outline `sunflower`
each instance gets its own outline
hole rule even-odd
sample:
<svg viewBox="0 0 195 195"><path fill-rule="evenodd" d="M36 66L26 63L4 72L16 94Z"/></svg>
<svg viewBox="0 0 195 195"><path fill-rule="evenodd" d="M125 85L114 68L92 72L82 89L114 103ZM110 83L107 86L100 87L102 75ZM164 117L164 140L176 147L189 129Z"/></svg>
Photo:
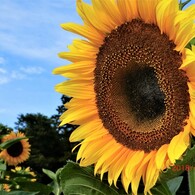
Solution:
<svg viewBox="0 0 195 195"><path fill-rule="evenodd" d="M15 143L8 148L3 150L0 154L0 158L4 159L8 164L8 165L12 165L16 166L18 164L23 162L29 158L30 149L30 145L28 141L28 139L23 139ZM7 135L2 138L2 142L3 142L17 138L26 136L24 134L20 132L16 133L15 132L11 132L11 133Z"/></svg>
<svg viewBox="0 0 195 195"><path fill-rule="evenodd" d="M70 102L64 105L69 109L61 117L61 126L67 123L80 125L70 136L70 142L81 141L77 159L81 166L95 165L94 172L100 174L101 179L107 171L109 185L117 185L117 181L120 175L124 188L127 193L130 183L133 194L137 194L139 184L142 179L145 186L144 193L150 193L150 189L154 186L161 172L174 164L176 160L181 159L186 149L190 147L190 136L195 134L195 53L185 46L194 38L195 26L194 21L195 5L181 11L177 0L92 0L92 4L85 3L81 0L77 0L77 10L84 23L83 25L72 23L62 24L62 28L82 36L83 40L75 39L69 47L69 51L58 54L62 58L71 61L70 65L56 68L53 74L60 74L70 79L57 85L56 90L63 94L73 97Z"/></svg>

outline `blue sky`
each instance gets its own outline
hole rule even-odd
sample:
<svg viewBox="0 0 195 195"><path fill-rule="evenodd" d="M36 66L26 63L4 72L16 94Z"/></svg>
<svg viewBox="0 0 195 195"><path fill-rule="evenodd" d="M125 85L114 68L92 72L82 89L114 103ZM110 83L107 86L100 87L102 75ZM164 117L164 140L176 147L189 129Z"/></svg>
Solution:
<svg viewBox="0 0 195 195"><path fill-rule="evenodd" d="M75 36L61 29L60 24L69 21L81 22L79 16L76 14L75 1L71 0L34 0L30 1L24 0L0 0L0 95L0 122L11 127L15 126L14 122L16 122L19 114L31 113L35 113L39 112L45 115L50 116L56 113L57 106L61 104L61 94L54 91L54 86L65 79L60 76L52 75L52 71L55 67L69 63L68 62L57 57L57 53L61 51L67 50L67 46Z"/></svg>
<svg viewBox="0 0 195 195"><path fill-rule="evenodd" d="M61 94L54 91L54 86L65 79L60 76L52 75L52 70L58 66L67 64L70 62L58 58L57 53L67 50L67 45L71 43L72 39L78 36L60 29L60 23L73 22L82 23L76 12L75 0L4 0L0 0L0 122L13 128L19 114L34 113L41 113L48 116L55 114L57 106L61 104ZM191 1L195 4L195 0ZM84 1L87 2L91 2L88 0Z"/></svg>

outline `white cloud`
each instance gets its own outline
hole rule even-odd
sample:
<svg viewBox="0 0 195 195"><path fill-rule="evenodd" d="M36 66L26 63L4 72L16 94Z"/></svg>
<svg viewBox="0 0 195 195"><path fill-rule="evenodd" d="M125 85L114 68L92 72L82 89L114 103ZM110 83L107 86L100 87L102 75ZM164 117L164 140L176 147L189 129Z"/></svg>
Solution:
<svg viewBox="0 0 195 195"><path fill-rule="evenodd" d="M25 73L28 74L40 74L45 70L41 67L21 67L20 70Z"/></svg>
<svg viewBox="0 0 195 195"><path fill-rule="evenodd" d="M10 77L11 79L15 79L20 80L27 78L25 77L27 76L19 71L15 71L15 70L11 72Z"/></svg>
<svg viewBox="0 0 195 195"><path fill-rule="evenodd" d="M10 82L14 80L23 80L29 78L28 74L29 75L40 74L44 72L45 70L41 67L32 66L28 66L26 67L22 67L17 70L13 70L9 71L4 68L0 68L0 85L2 85Z"/></svg>
<svg viewBox="0 0 195 195"><path fill-rule="evenodd" d="M0 74L4 74L7 73L7 70L3 68L0 68Z"/></svg>
<svg viewBox="0 0 195 195"><path fill-rule="evenodd" d="M0 69L0 85L6 84L14 80L22 80L27 78L26 75L21 72L22 71L13 70L9 72L5 69L1 68Z"/></svg>
<svg viewBox="0 0 195 195"><path fill-rule="evenodd" d="M0 85L8 83L10 80L8 77L4 76L0 76Z"/></svg>
<svg viewBox="0 0 195 195"><path fill-rule="evenodd" d="M0 13L0 50L27 58L37 59L41 59L49 61L56 61L57 57L57 53L60 52L63 46L65 50L67 44L67 40L70 40L65 32L60 28L60 24L67 21L76 21L79 17L75 15L71 15L70 12L76 12L75 6L77 2L70 0L56 0L55 2L46 0L39 0L39 6L37 6L37 1L25 1L21 4L19 0L11 1L13 0L1 0Z"/></svg>

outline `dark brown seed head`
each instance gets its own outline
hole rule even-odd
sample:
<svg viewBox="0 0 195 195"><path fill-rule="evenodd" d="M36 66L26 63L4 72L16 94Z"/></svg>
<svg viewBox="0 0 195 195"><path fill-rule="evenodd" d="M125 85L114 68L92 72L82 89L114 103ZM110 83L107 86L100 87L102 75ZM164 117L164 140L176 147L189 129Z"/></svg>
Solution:
<svg viewBox="0 0 195 195"><path fill-rule="evenodd" d="M117 141L129 148L135 150L143 150L146 152L160 148L164 144L169 143L171 139L181 131L182 131L189 114L189 96L187 82L187 78L184 72L178 69L182 63L181 56L178 52L174 50L175 45L165 34L161 34L159 29L156 25L144 23L142 20L135 19L130 22L123 24L113 31L105 38L104 43L100 48L97 57L96 67L94 71L94 83L96 95L96 101L99 115L105 128L112 134Z"/></svg>

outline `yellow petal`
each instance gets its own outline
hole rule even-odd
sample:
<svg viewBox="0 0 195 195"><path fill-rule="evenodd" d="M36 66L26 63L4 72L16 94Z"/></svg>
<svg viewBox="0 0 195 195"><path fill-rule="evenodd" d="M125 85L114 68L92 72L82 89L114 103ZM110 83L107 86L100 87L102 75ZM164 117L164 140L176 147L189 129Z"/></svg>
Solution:
<svg viewBox="0 0 195 195"><path fill-rule="evenodd" d="M121 13L122 18L124 22L127 21L131 21L131 20L139 17L137 5L137 0L130 0L132 1L126 0L117 0L118 7Z"/></svg>
<svg viewBox="0 0 195 195"><path fill-rule="evenodd" d="M164 144L166 145L161 146L158 150L156 154L156 156L155 160L157 169L162 170L162 168L165 166L163 166L165 158L166 158L168 148L168 144Z"/></svg>
<svg viewBox="0 0 195 195"><path fill-rule="evenodd" d="M131 186L133 194L137 194L138 189L140 180L142 175L144 175L144 174L146 171L147 166L149 161L150 161L151 157L155 155L155 151L151 151L149 154L145 154L143 158L143 159L139 165L139 166L136 171L134 178L132 179Z"/></svg>
<svg viewBox="0 0 195 195"><path fill-rule="evenodd" d="M148 165L147 167L146 176L145 183L145 187L144 192L146 193L150 191L150 190L155 184L159 176L159 171L156 166L155 161L155 156L153 156L150 160Z"/></svg>
<svg viewBox="0 0 195 195"><path fill-rule="evenodd" d="M189 50L186 50L186 57L183 61L183 63L180 68L181 69L185 71L187 75L187 76L191 82L195 82L195 73L194 75L195 71L195 56L193 52Z"/></svg>
<svg viewBox="0 0 195 195"><path fill-rule="evenodd" d="M181 132L172 139L169 145L168 150L168 156L171 162L171 163L175 163L175 160L179 159L181 156L186 150L189 145L189 137L188 133L187 136L185 131L183 132ZM186 132L187 131L191 130L188 128L190 128L189 124L184 128L186 128Z"/></svg>
<svg viewBox="0 0 195 195"><path fill-rule="evenodd" d="M190 64L193 63L194 65L195 61L195 53L189 49L185 48L187 49L184 49L182 54L183 62L180 68L186 71L186 67Z"/></svg>
<svg viewBox="0 0 195 195"><path fill-rule="evenodd" d="M103 139L102 135L101 138L99 137L91 143L91 145L95 145L96 147L91 148L93 149L86 148L86 149L83 153L81 165L84 166L86 166L96 163L101 156L110 148L116 143L115 140L106 141L102 142L101 139ZM108 135L104 136L105 137ZM102 144L103 143L105 144Z"/></svg>
<svg viewBox="0 0 195 195"><path fill-rule="evenodd" d="M92 61L80 61L82 62L77 62L73 64L62 66L58 67L53 70L53 74L62 74L66 72L73 72L77 70L81 71L82 72L88 71L92 69L94 69L94 62Z"/></svg>
<svg viewBox="0 0 195 195"><path fill-rule="evenodd" d="M87 52L61 52L58 54L60 58L62 58L68 60L72 62L84 61L93 60L96 58L96 53L92 53L85 51Z"/></svg>
<svg viewBox="0 0 195 195"><path fill-rule="evenodd" d="M178 51L182 51L184 48L194 36L195 27L194 26L193 21L188 21L190 22L186 22L184 23L180 22L180 28L179 26L178 30L176 34L176 37L174 42L176 43L176 48L174 48Z"/></svg>
<svg viewBox="0 0 195 195"><path fill-rule="evenodd" d="M88 39L92 42L96 44L98 45L96 46L100 46L102 43L104 38L98 31L91 27L85 25L83 26L78 24L72 23L64 23L66 24L61 24L61 27L66 30L80 35Z"/></svg>
<svg viewBox="0 0 195 195"><path fill-rule="evenodd" d="M98 120L93 120L88 123L81 125L75 130L72 133L69 139L70 139L70 142L76 142L84 139L92 135L94 135L94 133L99 132L102 134L103 131L106 135L108 133L103 127L102 129L102 124L100 120L96 119Z"/></svg>
<svg viewBox="0 0 195 195"><path fill-rule="evenodd" d="M98 31L104 33L102 34L110 32L111 30L108 25L107 25L99 20L99 16L98 18L97 15L92 6L92 5L87 4L80 0L77 0L77 10L79 14L85 23L92 26L98 30Z"/></svg>
<svg viewBox="0 0 195 195"><path fill-rule="evenodd" d="M190 112L194 119L195 117L195 103L191 101L189 104L190 108Z"/></svg>
<svg viewBox="0 0 195 195"><path fill-rule="evenodd" d="M130 173L133 168L134 170L134 168L137 164L141 162L144 156L144 151L136 151L133 155L129 157L129 161L126 167L125 172L126 176L130 178L131 177L129 173Z"/></svg>
<svg viewBox="0 0 195 195"><path fill-rule="evenodd" d="M93 44L90 42L86 40L74 39L71 45L68 46L69 50L72 52L89 52L95 54L99 52L99 47L96 46L98 45Z"/></svg>
<svg viewBox="0 0 195 195"><path fill-rule="evenodd" d="M110 30L109 32L110 32L116 27L122 24L122 17L116 4L115 0L105 0L107 1L101 0L92 0L92 5L94 6L94 10L98 19L103 23L108 26Z"/></svg>
<svg viewBox="0 0 195 195"><path fill-rule="evenodd" d="M73 121L82 120L86 118L88 119L90 117L94 115L97 115L97 111L94 109L86 108L83 108L79 109L69 109L61 115L60 120L63 121L59 124L62 125L69 123Z"/></svg>
<svg viewBox="0 0 195 195"><path fill-rule="evenodd" d="M83 99L90 99L94 97L95 96L93 87L93 83L88 82L90 81L78 80L70 80L59 84L55 86L56 91L60 92L60 93L68 95L68 96Z"/></svg>
<svg viewBox="0 0 195 195"><path fill-rule="evenodd" d="M195 4L193 4L191 5L184 10L184 12L187 12L188 13L188 17L191 19L195 19Z"/></svg>
<svg viewBox="0 0 195 195"><path fill-rule="evenodd" d="M155 14L157 4L159 3L159 0L151 0L145 1L143 4L143 0L137 0L137 3L140 17L146 22L148 23L152 23L156 24L156 12Z"/></svg>

